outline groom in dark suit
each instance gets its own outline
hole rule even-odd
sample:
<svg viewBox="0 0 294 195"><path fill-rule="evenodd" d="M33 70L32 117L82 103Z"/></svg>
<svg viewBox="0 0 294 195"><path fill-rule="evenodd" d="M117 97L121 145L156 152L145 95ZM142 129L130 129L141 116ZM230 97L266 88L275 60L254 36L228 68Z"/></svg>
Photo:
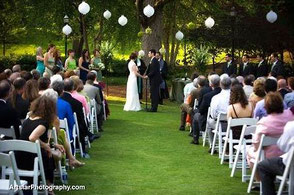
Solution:
<svg viewBox="0 0 294 195"><path fill-rule="evenodd" d="M160 73L160 66L158 60L155 58L156 52L154 49L151 49L148 54L149 58L151 58L150 64L149 65L146 71L146 76L143 78L148 78L150 79L150 83L151 101L151 110L148 111L152 112L157 112L157 110L159 102L159 90L160 84L162 81L162 79Z"/></svg>

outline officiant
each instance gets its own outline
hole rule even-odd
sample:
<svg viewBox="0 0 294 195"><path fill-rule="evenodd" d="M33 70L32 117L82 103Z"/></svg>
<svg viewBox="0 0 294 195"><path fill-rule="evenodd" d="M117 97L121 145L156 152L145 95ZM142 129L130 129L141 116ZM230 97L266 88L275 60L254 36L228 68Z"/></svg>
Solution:
<svg viewBox="0 0 294 195"><path fill-rule="evenodd" d="M162 79L162 83L160 85L160 98L159 102L162 106L163 102L163 99L168 99L169 97L169 95L167 83L166 81L168 72L167 64L166 62L163 58L162 54L159 52L156 53L156 58L158 59L160 66L160 72Z"/></svg>
<svg viewBox="0 0 294 195"><path fill-rule="evenodd" d="M143 60L141 59L143 58L145 54L141 52L138 52L137 55L138 57L135 62L138 68L140 74L143 75L144 75L145 72L147 68ZM140 100L143 99L143 79L141 77L137 77L137 82L139 97Z"/></svg>

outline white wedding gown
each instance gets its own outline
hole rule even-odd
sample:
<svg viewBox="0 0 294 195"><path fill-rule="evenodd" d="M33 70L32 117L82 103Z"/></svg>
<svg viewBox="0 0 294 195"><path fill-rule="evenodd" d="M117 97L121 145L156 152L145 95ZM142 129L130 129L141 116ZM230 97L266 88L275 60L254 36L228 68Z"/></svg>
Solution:
<svg viewBox="0 0 294 195"><path fill-rule="evenodd" d="M124 106L124 111L137 111L141 110L141 106L140 104L138 91L137 82L137 77L135 73L134 72L133 68L134 66L136 70L138 70L134 61L133 60L129 60L131 61L128 64L128 68L130 73L128 78L127 85L126 98L126 102Z"/></svg>

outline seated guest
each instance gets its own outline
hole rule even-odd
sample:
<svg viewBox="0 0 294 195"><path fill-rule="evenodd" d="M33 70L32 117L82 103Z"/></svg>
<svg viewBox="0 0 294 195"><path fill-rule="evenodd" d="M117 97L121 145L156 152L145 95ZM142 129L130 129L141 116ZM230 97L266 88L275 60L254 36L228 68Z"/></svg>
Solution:
<svg viewBox="0 0 294 195"><path fill-rule="evenodd" d="M38 81L39 80L41 76L39 72L35 69L34 68L31 72L33 78L31 78Z"/></svg>
<svg viewBox="0 0 294 195"><path fill-rule="evenodd" d="M30 80L26 82L26 85L23 93L22 96L23 99L30 102L30 104L36 99L39 97L38 82L35 80Z"/></svg>
<svg viewBox="0 0 294 195"><path fill-rule="evenodd" d="M288 88L287 87L287 83L285 79L279 79L278 82L278 90L280 93L283 99L284 99L284 96L288 93L290 92Z"/></svg>
<svg viewBox="0 0 294 195"><path fill-rule="evenodd" d="M6 74L6 78L9 78L11 75L12 74L12 70L10 69L5 69L4 72Z"/></svg>
<svg viewBox="0 0 294 195"><path fill-rule="evenodd" d="M11 86L9 82L6 80L2 80L0 83L0 127L5 128L9 128L13 125L16 137L17 138L19 138L20 133L19 130L19 125L21 125L20 119L16 116L18 116L17 112L7 101L10 95L11 90Z"/></svg>
<svg viewBox="0 0 294 195"><path fill-rule="evenodd" d="M252 168L252 166L255 160L256 152L259 146L262 133L263 135L274 137L279 137L283 132L284 127L288 121L294 120L294 114L289 110L284 110L283 100L279 92L270 92L265 96L264 106L268 115L263 117L257 124L256 130L252 140L254 142L247 152L247 158L248 162ZM271 145L264 149L266 159L267 158L271 158L280 156L283 152L279 149L277 145Z"/></svg>
<svg viewBox="0 0 294 195"><path fill-rule="evenodd" d="M87 102L91 101L89 100L87 100L85 96L86 95L80 95L82 94L78 93L83 90L84 86L82 80L80 80L78 76L71 76L73 77L69 77L73 80L74 84L74 89L71 93L72 97L76 99L81 102L85 110L86 114L90 113L89 112L89 107ZM80 89L79 87L80 85ZM77 91L79 90L79 92Z"/></svg>
<svg viewBox="0 0 294 195"><path fill-rule="evenodd" d="M251 105L248 101L244 91L241 85L235 85L231 87L230 102L230 106L228 107L227 116L228 120L230 118L251 118L253 114L253 109ZM241 127L232 128L233 132L233 138L235 139L239 139L241 134L242 129L242 125Z"/></svg>
<svg viewBox="0 0 294 195"><path fill-rule="evenodd" d="M24 100L22 97L26 83L25 79L21 78L17 78L13 83L14 89L10 98L9 97L9 102L16 111L18 115L16 116L21 120L26 118L29 108L30 104L28 100Z"/></svg>
<svg viewBox="0 0 294 195"><path fill-rule="evenodd" d="M21 68L20 65L17 64L12 67L12 71L13 73L18 72L20 73L21 72Z"/></svg>
<svg viewBox="0 0 294 195"><path fill-rule="evenodd" d="M49 88L51 82L49 78L45 77L40 78L38 81L39 93L41 96L43 92Z"/></svg>
<svg viewBox="0 0 294 195"><path fill-rule="evenodd" d="M33 102L30 111L29 118L25 120L22 127L22 131L20 137L21 140L24 140L34 142L39 139L40 143L45 176L47 181L47 185L52 185L54 177L54 160L52 157L52 153L48 138L48 131L49 127L53 124L54 119L56 115L56 103L50 98L45 96L41 96ZM28 170L34 170L34 162L35 154L24 152L17 152L16 156L17 162L17 167L21 169ZM55 144L54 147L64 153L64 149L60 144ZM32 182L32 178L28 178L30 185Z"/></svg>
<svg viewBox="0 0 294 195"><path fill-rule="evenodd" d="M205 86L206 82L206 78L204 76L200 75L197 79L194 79L193 83L195 87L195 89L193 89L187 99L187 103L183 103L180 108L181 108L181 124L179 130L185 131L185 126L187 114L192 115L193 115L193 111L195 100L196 99L198 100L199 98L201 89Z"/></svg>
<svg viewBox="0 0 294 195"><path fill-rule="evenodd" d="M284 155L278 157L270 158L264 160L258 164L257 169L258 172L262 183L262 188L263 194L270 195L274 195L276 194L275 190L275 186L276 176L281 175L283 175L285 168L285 167L288 163L291 154L290 153L292 146L293 148L294 132L294 121L289 121L284 128L283 134L282 134L277 143L277 145L281 151L285 153Z"/></svg>
<svg viewBox="0 0 294 195"><path fill-rule="evenodd" d="M222 113L227 114L227 112L229 105L230 96L231 78L226 75L222 75L220 80L221 92L213 97L212 97L210 105L211 110L210 114L210 118L208 121L208 134L210 143L212 143L213 139L212 130L215 126L217 118L219 113Z"/></svg>
<svg viewBox="0 0 294 195"><path fill-rule="evenodd" d="M291 91L291 92L285 95L284 100L285 103L288 108L293 107L294 105L294 77L289 77L288 80L288 85Z"/></svg>
<svg viewBox="0 0 294 195"><path fill-rule="evenodd" d="M32 74L29 72L25 71L21 71L20 74L20 76L26 80L27 81L28 81L33 78Z"/></svg>
<svg viewBox="0 0 294 195"><path fill-rule="evenodd" d="M184 98L184 102L185 104L188 97L192 90L196 88L193 84L194 79L195 79L199 76L197 72L194 72L191 76L191 82L185 85L184 90L183 88Z"/></svg>
<svg viewBox="0 0 294 195"><path fill-rule="evenodd" d="M267 114L264 104L265 106L265 102L266 101L263 100L259 101L256 105L254 112L254 118L262 119L261 118L268 115ZM265 92L266 94L270 92L276 92L277 90L277 84L276 80L270 78L265 81Z"/></svg>
<svg viewBox="0 0 294 195"><path fill-rule="evenodd" d="M241 85L244 85L244 77L242 76L237 76L236 78Z"/></svg>
<svg viewBox="0 0 294 195"><path fill-rule="evenodd" d="M265 79L261 78L258 78L258 79L254 81L253 86L253 92L249 97L249 101L251 104L254 110L256 105L256 104L263 99L264 99L265 95L266 95L265 93L265 89L264 87L265 83Z"/></svg>
<svg viewBox="0 0 294 195"><path fill-rule="evenodd" d="M251 79L251 77L249 75L245 77L243 84L243 89L246 95L247 99L248 99L253 92L252 82L253 82Z"/></svg>
<svg viewBox="0 0 294 195"><path fill-rule="evenodd" d="M231 77L231 86L234 86L234 85L240 85L239 81L238 81L238 79L234 77ZM232 75L231 75L232 76ZM242 85L242 84L241 85Z"/></svg>
<svg viewBox="0 0 294 195"><path fill-rule="evenodd" d="M104 131L102 129L103 116L102 107L102 99L100 96L100 89L94 86L94 81L96 80L96 76L93 72L89 72L87 75L87 80L83 90L87 95L90 99L95 99L96 103L97 114L98 122L98 127L100 131Z"/></svg>
<svg viewBox="0 0 294 195"><path fill-rule="evenodd" d="M57 112L58 118L62 120L66 118L68 123L69 133L70 140L73 140L73 127L75 122L74 121L73 112L70 104L66 101L61 98L62 94L63 96L64 88L64 83L61 81L56 81L52 84L51 85L52 89L58 93L57 108Z"/></svg>
<svg viewBox="0 0 294 195"><path fill-rule="evenodd" d="M209 76L209 82L210 87L209 87L204 86L202 90L201 88L200 96L202 96L202 101L199 101L200 103L198 107L198 112L195 112L192 123L193 139L191 143L194 144L198 145L199 143L199 139L200 131L203 131L205 128L207 118L208 110L209 109L212 97L213 97L221 92L220 83L220 77L216 74L212 74L214 75ZM211 92L210 86L213 90Z"/></svg>
<svg viewBox="0 0 294 195"><path fill-rule="evenodd" d="M20 77L20 73L18 72L14 72L14 74L13 72L9 78L10 82L12 82L13 84L13 82L16 78Z"/></svg>

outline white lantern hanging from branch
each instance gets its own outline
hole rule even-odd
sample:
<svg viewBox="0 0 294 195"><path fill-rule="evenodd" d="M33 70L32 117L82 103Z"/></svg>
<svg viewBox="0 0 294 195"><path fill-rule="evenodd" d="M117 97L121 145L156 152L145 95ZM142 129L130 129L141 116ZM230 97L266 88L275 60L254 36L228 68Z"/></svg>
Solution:
<svg viewBox="0 0 294 195"><path fill-rule="evenodd" d="M126 25L128 21L126 17L123 15L118 19L118 23L122 26L125 26Z"/></svg>
<svg viewBox="0 0 294 195"><path fill-rule="evenodd" d="M89 4L87 4L84 0L78 7L78 9L81 14L85 15L90 11L90 7Z"/></svg>
<svg viewBox="0 0 294 195"><path fill-rule="evenodd" d="M184 34L180 31L178 31L175 36L177 40L181 41L184 37Z"/></svg>
<svg viewBox="0 0 294 195"><path fill-rule="evenodd" d="M62 31L67 37L70 33L71 35L72 29L72 28L67 24L63 27Z"/></svg>
<svg viewBox="0 0 294 195"><path fill-rule="evenodd" d="M155 11L153 7L148 4L143 10L144 15L150 18L151 17L154 15Z"/></svg>
<svg viewBox="0 0 294 195"><path fill-rule="evenodd" d="M111 18L111 12L108 10L106 10L103 14L104 18L108 19L107 20Z"/></svg>
<svg viewBox="0 0 294 195"><path fill-rule="evenodd" d="M205 26L208 28L212 28L215 24L215 22L213 18L209 17L205 20Z"/></svg>
<svg viewBox="0 0 294 195"><path fill-rule="evenodd" d="M268 21L268 22L273 23L277 20L278 16L277 15L274 11L271 10L271 11L267 13L266 18Z"/></svg>

